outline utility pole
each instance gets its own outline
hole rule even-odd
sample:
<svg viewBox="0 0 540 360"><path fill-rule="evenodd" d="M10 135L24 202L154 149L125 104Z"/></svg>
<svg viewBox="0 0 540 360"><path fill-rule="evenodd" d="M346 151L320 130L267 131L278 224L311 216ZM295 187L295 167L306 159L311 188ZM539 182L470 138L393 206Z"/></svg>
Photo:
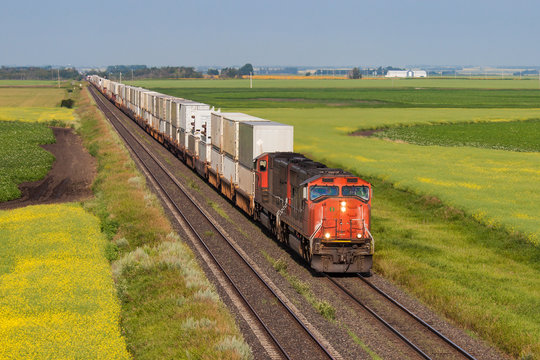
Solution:
<svg viewBox="0 0 540 360"><path fill-rule="evenodd" d="M250 72L250 90L252 87L252 80L253 72Z"/></svg>
<svg viewBox="0 0 540 360"><path fill-rule="evenodd" d="M60 81L59 72L59 68L57 68L57 75L58 89L60 86Z"/></svg>
<svg viewBox="0 0 540 360"><path fill-rule="evenodd" d="M134 80L134 74L133 69L131 69L132 81Z"/></svg>
<svg viewBox="0 0 540 360"><path fill-rule="evenodd" d="M119 81L121 84L122 80L122 74L120 71L119 76Z"/></svg>

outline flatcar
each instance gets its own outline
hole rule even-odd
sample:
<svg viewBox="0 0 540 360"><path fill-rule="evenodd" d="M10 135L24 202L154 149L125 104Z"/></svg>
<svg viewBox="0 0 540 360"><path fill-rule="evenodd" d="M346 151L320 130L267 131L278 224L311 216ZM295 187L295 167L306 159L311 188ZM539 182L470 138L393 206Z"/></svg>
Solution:
<svg viewBox="0 0 540 360"><path fill-rule="evenodd" d="M372 189L369 183L356 176L341 169L333 169L293 152L293 127L241 113L221 112L206 104L162 94L138 87L129 86L93 75L88 78L92 85L147 132L238 207L274 234L277 240L301 256L314 271L334 273L371 273L374 241L371 231L371 207Z"/></svg>

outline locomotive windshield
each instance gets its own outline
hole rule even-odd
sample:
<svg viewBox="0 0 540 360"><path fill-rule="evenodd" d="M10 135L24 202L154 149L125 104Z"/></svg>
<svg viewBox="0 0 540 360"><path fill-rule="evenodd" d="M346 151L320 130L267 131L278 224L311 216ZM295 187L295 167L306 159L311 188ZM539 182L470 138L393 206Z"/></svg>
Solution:
<svg viewBox="0 0 540 360"><path fill-rule="evenodd" d="M310 200L313 200L312 201L325 196L338 196L339 192L339 188L336 186L312 186L310 189Z"/></svg>
<svg viewBox="0 0 540 360"><path fill-rule="evenodd" d="M364 200L368 202L370 196L369 187L365 186L343 186L342 189L342 195L345 196L354 196L359 197Z"/></svg>

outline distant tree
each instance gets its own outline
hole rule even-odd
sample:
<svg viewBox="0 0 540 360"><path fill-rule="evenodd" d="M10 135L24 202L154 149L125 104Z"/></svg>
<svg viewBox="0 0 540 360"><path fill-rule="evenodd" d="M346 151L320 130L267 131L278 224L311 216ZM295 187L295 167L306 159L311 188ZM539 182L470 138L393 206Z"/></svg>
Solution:
<svg viewBox="0 0 540 360"><path fill-rule="evenodd" d="M216 76L219 75L219 71L216 69L214 69L210 68L209 70L208 68L207 74L212 76Z"/></svg>
<svg viewBox="0 0 540 360"><path fill-rule="evenodd" d="M220 76L224 78L235 78L239 77L239 70L231 67L232 68L225 68L221 69Z"/></svg>
<svg viewBox="0 0 540 360"><path fill-rule="evenodd" d="M248 75L254 71L253 66L249 63L247 63L238 70L239 71L239 75Z"/></svg>
<svg viewBox="0 0 540 360"><path fill-rule="evenodd" d="M305 76L311 76L311 71L310 73L309 71L305 73Z"/></svg>
<svg viewBox="0 0 540 360"><path fill-rule="evenodd" d="M358 67L354 67L350 72L349 70L348 77L351 79L360 79L362 76Z"/></svg>

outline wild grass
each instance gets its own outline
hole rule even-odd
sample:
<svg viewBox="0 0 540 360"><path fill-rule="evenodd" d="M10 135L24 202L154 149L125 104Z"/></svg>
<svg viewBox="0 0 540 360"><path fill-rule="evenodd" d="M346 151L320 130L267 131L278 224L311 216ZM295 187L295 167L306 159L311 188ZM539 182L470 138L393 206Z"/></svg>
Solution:
<svg viewBox="0 0 540 360"><path fill-rule="evenodd" d="M540 152L540 119L526 121L489 123L459 124L431 126L420 126L392 128L385 131L379 132L373 135L379 138L388 138L392 140L400 140L421 145L462 146L467 146L489 148L501 150L520 151L529 151Z"/></svg>
<svg viewBox="0 0 540 360"><path fill-rule="evenodd" d="M306 299L307 302L322 316L328 320L335 321L335 308L327 301L318 299L311 289L308 283L304 282L294 275L288 272L286 262L282 259L275 259L263 250L261 252L265 258L281 276L285 278L296 292Z"/></svg>
<svg viewBox="0 0 540 360"><path fill-rule="evenodd" d="M404 286L449 318L480 335L513 356L517 357L530 355L534 358L540 357L540 248L529 243L519 234L512 235L498 229L486 227L457 209L450 208L434 197L413 196L409 193L395 189L391 184L371 179L374 186L372 229L376 242L374 265L378 272Z"/></svg>
<svg viewBox="0 0 540 360"><path fill-rule="evenodd" d="M213 201L208 199L207 202L208 205L222 217L227 220L230 220L230 218L228 214L222 209L220 205Z"/></svg>
<svg viewBox="0 0 540 360"><path fill-rule="evenodd" d="M106 241L99 228L99 220L86 212L78 204L32 206L8 211L0 211L0 279L0 338L2 342L0 349L0 359L33 358L37 359L58 358L87 358L130 359L119 326L120 306L116 297L110 268L103 251Z"/></svg>
<svg viewBox="0 0 540 360"><path fill-rule="evenodd" d="M96 197L84 205L99 217L104 228L112 223L119 225L110 234L118 249L117 260L113 262L113 271L121 303L121 322L129 352L137 359L178 358L228 358L233 359L250 358L251 354L232 318L197 264L192 253L173 231L154 195L150 195L143 177L137 170L126 149L91 100L88 93L84 91L79 102L78 115L82 120L80 130L86 146L92 149L98 160L98 175L93 187ZM207 319L216 326L187 326L189 321L196 321L199 325ZM232 346L221 346L231 338L238 339Z"/></svg>
<svg viewBox="0 0 540 360"><path fill-rule="evenodd" d="M20 88L0 88L0 107L34 107L43 108L58 107L61 101L65 96L66 90L63 88L42 88L38 87Z"/></svg>
<svg viewBox="0 0 540 360"><path fill-rule="evenodd" d="M47 174L51 167L54 160L54 156L39 146L41 144L47 144L54 143L55 139L52 130L40 124L25 123L19 122L8 122L0 121L0 202L11 200L20 197L21 193L17 186L23 182L35 181L43 178Z"/></svg>

